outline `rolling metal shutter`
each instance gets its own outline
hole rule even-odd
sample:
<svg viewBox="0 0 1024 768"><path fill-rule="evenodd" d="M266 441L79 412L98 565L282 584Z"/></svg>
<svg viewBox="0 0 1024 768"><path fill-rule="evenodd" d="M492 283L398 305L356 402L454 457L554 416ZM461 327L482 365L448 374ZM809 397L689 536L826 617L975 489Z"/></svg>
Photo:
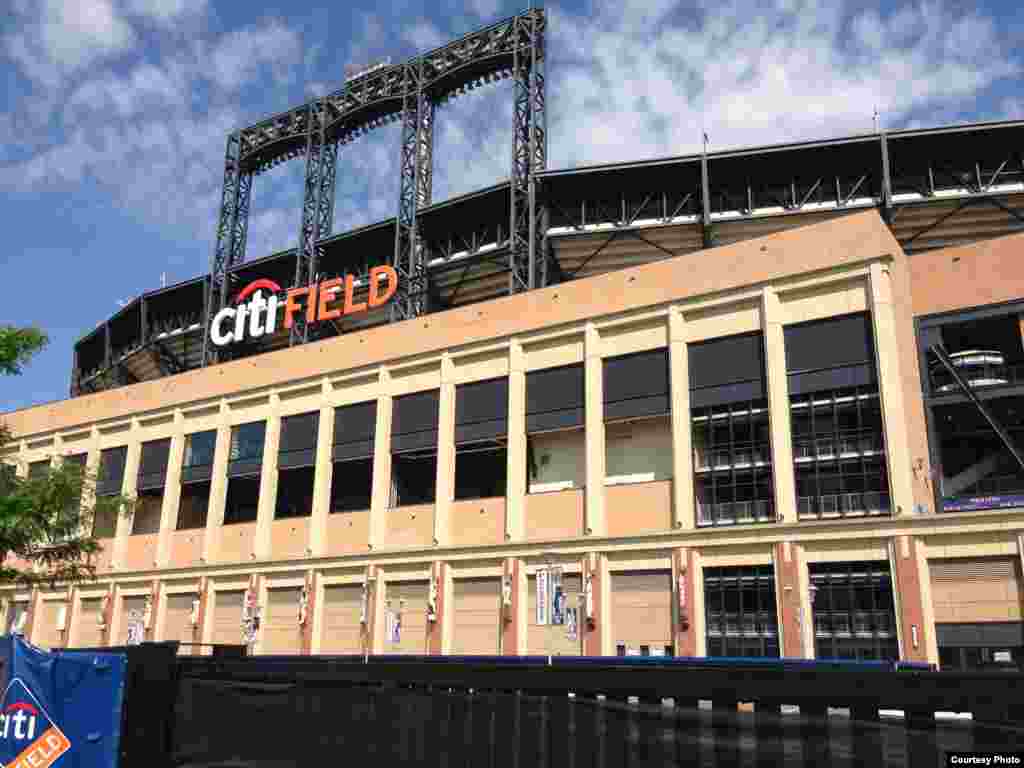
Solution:
<svg viewBox="0 0 1024 768"><path fill-rule="evenodd" d="M994 557L989 558L953 559L931 561L932 596L936 622L947 623L996 621L1021 621L1024 596L1020 560L1016 557Z"/></svg>
<svg viewBox="0 0 1024 768"><path fill-rule="evenodd" d="M284 417L281 423L281 431L279 449L279 469L286 469L315 466L317 440L319 420L319 411L303 414Z"/></svg>
<svg viewBox="0 0 1024 768"><path fill-rule="evenodd" d="M162 639L169 641L177 641L181 643L192 643L196 641L194 629L191 624L192 603L195 597L192 593L170 595L166 596L166 603ZM179 649L179 653L189 655L196 650L188 645L182 645Z"/></svg>
<svg viewBox="0 0 1024 768"><path fill-rule="evenodd" d="M332 455L333 461L373 458L376 429L376 400L339 407L335 409L334 437Z"/></svg>
<svg viewBox="0 0 1024 768"><path fill-rule="evenodd" d="M500 609L500 599L501 585L499 578L456 579L453 591L454 601L452 643L451 654L456 655L495 655L499 653Z"/></svg>
<svg viewBox="0 0 1024 768"><path fill-rule="evenodd" d="M102 605L102 598L89 598L81 601L74 634L73 645L77 647L101 647L105 644L103 638L103 628L98 624Z"/></svg>
<svg viewBox="0 0 1024 768"><path fill-rule="evenodd" d="M142 443L137 485L138 490L152 490L164 488L165 483L171 442L170 438Z"/></svg>
<svg viewBox="0 0 1024 768"><path fill-rule="evenodd" d="M127 447L122 447L106 449L101 452L100 467L96 483L96 495L117 495L121 493L126 463Z"/></svg>
<svg viewBox="0 0 1024 768"><path fill-rule="evenodd" d="M360 622L362 595L362 587L359 585L325 586L320 654L358 654L363 652L363 628Z"/></svg>
<svg viewBox="0 0 1024 768"><path fill-rule="evenodd" d="M181 477L181 483L201 482L211 480L216 442L216 429L188 435L185 447Z"/></svg>
<svg viewBox="0 0 1024 768"><path fill-rule="evenodd" d="M456 389L455 441L456 445L504 437L507 433L508 391L508 378L502 378L459 385Z"/></svg>
<svg viewBox="0 0 1024 768"><path fill-rule="evenodd" d="M585 392L584 366L580 364L526 373L526 431L530 433L581 426L584 422Z"/></svg>
<svg viewBox="0 0 1024 768"><path fill-rule="evenodd" d="M397 644L390 642L390 638L385 636L383 645L384 653L403 654L427 654L427 622L426 618L429 582L416 582L392 583L387 585L385 609L400 614L400 625L399 640Z"/></svg>
<svg viewBox="0 0 1024 768"><path fill-rule="evenodd" d="M829 389L839 389L870 384L875 381L875 359L870 316L866 312L787 326L784 329L785 353L789 394L793 395Z"/></svg>
<svg viewBox="0 0 1024 768"><path fill-rule="evenodd" d="M644 647L657 650L672 646L671 572L667 570L620 573L611 573L611 598L612 642L614 648L624 644L628 650L639 651Z"/></svg>
<svg viewBox="0 0 1024 768"><path fill-rule="evenodd" d="M668 349L663 348L654 350L603 359L603 410L605 420L611 420L659 415L670 413L670 387Z"/></svg>
<svg viewBox="0 0 1024 768"><path fill-rule="evenodd" d="M217 644L235 645L244 644L244 640L242 624L242 611L244 596L244 590L235 591L216 591L214 601L212 643Z"/></svg>
<svg viewBox="0 0 1024 768"><path fill-rule="evenodd" d="M240 477L260 474L262 463L262 455L264 447L266 423L261 421L235 426L232 430L229 455L228 472L228 477Z"/></svg>
<svg viewBox="0 0 1024 768"><path fill-rule="evenodd" d="M42 602L41 631L38 636L40 645L48 649L63 647L64 633L57 629L57 622L61 608L66 608L66 602L55 600L50 600Z"/></svg>
<svg viewBox="0 0 1024 768"><path fill-rule="evenodd" d="M582 581L580 576L563 574L561 582L566 598L566 609L576 608L578 616L575 641L568 638L567 625L536 625L536 605L537 593L535 576L529 576L528 581L527 624L527 653L533 655L582 655L582 632L579 622L582 614L579 596L582 590Z"/></svg>
<svg viewBox="0 0 1024 768"><path fill-rule="evenodd" d="M124 597L121 602L121 613L118 620L117 635L116 645L126 645L128 637L128 622L132 611L137 611L139 619L142 620L146 599L144 596L136 596L132 597Z"/></svg>
<svg viewBox="0 0 1024 768"><path fill-rule="evenodd" d="M691 408L709 407L730 403L764 399L767 395L763 335L759 332L718 338L688 345L688 364Z"/></svg>
<svg viewBox="0 0 1024 768"><path fill-rule="evenodd" d="M438 441L439 405L439 389L396 397L393 402L392 443L391 447L392 453L424 449L435 449Z"/></svg>
<svg viewBox="0 0 1024 768"><path fill-rule="evenodd" d="M263 654L301 654L301 628L298 622L298 612L301 588L293 588L285 588L267 589L266 613L261 630L263 634L261 648Z"/></svg>

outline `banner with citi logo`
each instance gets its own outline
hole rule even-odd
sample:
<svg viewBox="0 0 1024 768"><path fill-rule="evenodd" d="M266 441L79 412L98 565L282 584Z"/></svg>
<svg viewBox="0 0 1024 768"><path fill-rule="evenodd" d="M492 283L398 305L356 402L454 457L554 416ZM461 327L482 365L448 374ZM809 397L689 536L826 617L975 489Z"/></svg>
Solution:
<svg viewBox="0 0 1024 768"><path fill-rule="evenodd" d="M0 636L0 678L3 694L0 700L0 768L113 768L117 765L126 663L125 654L84 651L65 651L49 652L31 645L18 635Z"/></svg>

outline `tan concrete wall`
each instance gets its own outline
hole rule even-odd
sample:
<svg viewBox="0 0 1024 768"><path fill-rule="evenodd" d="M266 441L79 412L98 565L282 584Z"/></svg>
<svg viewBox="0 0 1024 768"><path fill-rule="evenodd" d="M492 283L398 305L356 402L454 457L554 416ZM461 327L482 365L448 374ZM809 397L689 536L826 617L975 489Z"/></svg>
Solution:
<svg viewBox="0 0 1024 768"><path fill-rule="evenodd" d="M613 537L622 537L637 534L667 531L672 528L672 480L609 486L605 488L605 500L607 524L607 535Z"/></svg>
<svg viewBox="0 0 1024 768"><path fill-rule="evenodd" d="M529 494L524 498L525 540L546 540L576 537L583 534L585 493L580 489L547 493Z"/></svg>
<svg viewBox="0 0 1024 768"><path fill-rule="evenodd" d="M453 502L450 509L450 522L449 540L452 546L470 546L493 545L501 543L505 540L505 513L506 503L504 498L486 498Z"/></svg>
<svg viewBox="0 0 1024 768"><path fill-rule="evenodd" d="M930 251L914 255L909 258L910 276L913 293L913 314L919 316L1021 299L1021 286L1024 282L1024 261L1020 258L1024 249L1024 232L961 246Z"/></svg>

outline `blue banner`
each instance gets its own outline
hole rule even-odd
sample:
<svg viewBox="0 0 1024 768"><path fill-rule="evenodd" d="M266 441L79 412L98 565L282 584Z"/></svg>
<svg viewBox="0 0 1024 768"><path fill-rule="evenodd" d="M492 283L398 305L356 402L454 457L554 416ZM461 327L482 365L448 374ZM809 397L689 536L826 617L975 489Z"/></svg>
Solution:
<svg viewBox="0 0 1024 768"><path fill-rule="evenodd" d="M976 511L980 510L1024 507L1024 494L1008 494L1004 495L978 496L969 497L949 498L943 499L943 511L949 512L964 511Z"/></svg>
<svg viewBox="0 0 1024 768"><path fill-rule="evenodd" d="M0 636L0 681L3 693L0 703L0 764L5 768L117 768L126 663L125 654L86 651L47 652L28 643L19 635Z"/></svg>

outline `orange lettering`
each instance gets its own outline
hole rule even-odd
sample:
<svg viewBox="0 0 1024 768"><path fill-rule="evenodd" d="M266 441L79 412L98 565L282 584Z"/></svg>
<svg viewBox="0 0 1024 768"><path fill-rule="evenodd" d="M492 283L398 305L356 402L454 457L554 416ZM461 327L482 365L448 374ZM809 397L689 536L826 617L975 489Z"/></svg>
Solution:
<svg viewBox="0 0 1024 768"><path fill-rule="evenodd" d="M346 276L345 281L344 310L345 315L365 311L367 307L366 303L355 304L353 301L354 295L354 278L351 274Z"/></svg>
<svg viewBox="0 0 1024 768"><path fill-rule="evenodd" d="M287 329L291 328L293 324L293 314L301 309L302 305L295 300L299 296L306 296L308 301L309 295L309 287L297 288L289 289L286 295L286 299L284 311L284 328Z"/></svg>
<svg viewBox="0 0 1024 768"><path fill-rule="evenodd" d="M308 300L307 301L307 310L306 317L307 323L312 323L316 320L317 300L316 302L317 292L317 283L314 283L307 287Z"/></svg>
<svg viewBox="0 0 1024 768"><path fill-rule="evenodd" d="M328 309L328 303L336 300L332 290L343 285L344 280L340 278L335 278L324 281L320 285L319 294L318 317L320 321L331 320L341 317L343 310L339 307L332 309Z"/></svg>
<svg viewBox="0 0 1024 768"><path fill-rule="evenodd" d="M369 282L370 280L368 302L371 309L382 305L388 301L396 292L398 285L398 278L396 270L390 265L373 267L370 271ZM379 293L379 275L386 275L387 286L383 293Z"/></svg>

